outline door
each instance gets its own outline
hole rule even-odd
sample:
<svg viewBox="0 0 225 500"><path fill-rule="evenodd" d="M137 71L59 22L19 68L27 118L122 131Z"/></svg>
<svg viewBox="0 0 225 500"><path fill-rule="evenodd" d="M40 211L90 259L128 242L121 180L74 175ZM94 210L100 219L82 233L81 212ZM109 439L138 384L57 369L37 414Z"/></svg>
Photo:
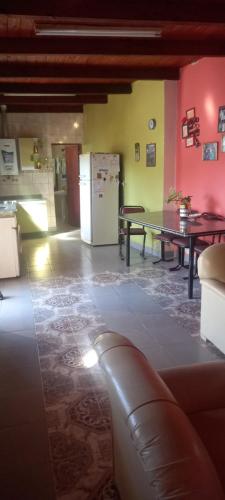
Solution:
<svg viewBox="0 0 225 500"><path fill-rule="evenodd" d="M79 175L79 155L81 152L81 145L77 144L65 146L66 169L67 179L67 189L68 211L68 223L74 226L80 227L80 198Z"/></svg>

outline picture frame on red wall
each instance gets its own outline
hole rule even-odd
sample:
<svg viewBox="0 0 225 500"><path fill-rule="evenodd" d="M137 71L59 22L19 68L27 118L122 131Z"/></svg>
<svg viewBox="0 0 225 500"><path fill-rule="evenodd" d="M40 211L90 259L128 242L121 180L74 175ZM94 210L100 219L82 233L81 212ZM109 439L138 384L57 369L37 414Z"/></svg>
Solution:
<svg viewBox="0 0 225 500"><path fill-rule="evenodd" d="M182 127L182 138L187 138L189 134L188 131L188 124L186 123L187 124L183 124Z"/></svg>
<svg viewBox="0 0 225 500"><path fill-rule="evenodd" d="M225 152L225 136L224 134L221 138L221 152Z"/></svg>
<svg viewBox="0 0 225 500"><path fill-rule="evenodd" d="M192 136L188 137L186 139L186 147L190 147L194 146L194 137Z"/></svg>
<svg viewBox="0 0 225 500"><path fill-rule="evenodd" d="M194 118L195 116L195 108L192 108L186 111L186 116L187 120L190 120Z"/></svg>
<svg viewBox="0 0 225 500"><path fill-rule="evenodd" d="M216 142L213 142L209 143L205 143L203 144L202 155L202 159L207 161L216 160L218 159L218 143Z"/></svg>
<svg viewBox="0 0 225 500"><path fill-rule="evenodd" d="M221 106L219 107L218 118L218 132L225 132L225 106Z"/></svg>

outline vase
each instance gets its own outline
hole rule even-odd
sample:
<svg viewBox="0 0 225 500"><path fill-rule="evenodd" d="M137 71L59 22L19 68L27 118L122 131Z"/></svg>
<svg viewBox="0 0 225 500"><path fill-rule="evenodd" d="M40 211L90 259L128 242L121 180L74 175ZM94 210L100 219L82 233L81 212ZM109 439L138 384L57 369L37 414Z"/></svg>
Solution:
<svg viewBox="0 0 225 500"><path fill-rule="evenodd" d="M189 208L185 205L180 205L179 212L181 218L184 218L188 217L189 213Z"/></svg>

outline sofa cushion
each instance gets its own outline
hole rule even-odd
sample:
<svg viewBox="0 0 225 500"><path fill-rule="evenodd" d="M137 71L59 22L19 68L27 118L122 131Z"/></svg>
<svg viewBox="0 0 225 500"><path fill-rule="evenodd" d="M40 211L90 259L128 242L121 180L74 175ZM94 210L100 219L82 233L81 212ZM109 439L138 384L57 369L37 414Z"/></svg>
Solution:
<svg viewBox="0 0 225 500"><path fill-rule="evenodd" d="M160 371L160 375L168 386L182 408L186 413L208 451L209 454L215 466L222 485L225 492L225 388L225 361L216 361L207 363L181 367Z"/></svg>

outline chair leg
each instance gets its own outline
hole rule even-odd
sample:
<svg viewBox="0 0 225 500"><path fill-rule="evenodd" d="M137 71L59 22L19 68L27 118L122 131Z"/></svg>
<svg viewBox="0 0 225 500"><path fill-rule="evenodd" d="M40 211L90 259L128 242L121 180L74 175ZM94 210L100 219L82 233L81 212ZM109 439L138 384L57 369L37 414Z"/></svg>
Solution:
<svg viewBox="0 0 225 500"><path fill-rule="evenodd" d="M0 290L0 300L3 300L4 298L2 292Z"/></svg>
<svg viewBox="0 0 225 500"><path fill-rule="evenodd" d="M174 258L173 257L168 259L165 259L164 254L165 251L162 249L162 245L164 245L167 243L161 242L161 255L160 259L157 259L159 260L153 262L153 264L156 264L162 262L169 262L174 260Z"/></svg>
<svg viewBox="0 0 225 500"><path fill-rule="evenodd" d="M185 248L182 248L181 257L181 263L182 267L185 267L183 268L188 269L189 267L189 265L188 264L184 264L185 252Z"/></svg>
<svg viewBox="0 0 225 500"><path fill-rule="evenodd" d="M182 255L182 250L184 250L180 247L178 247L178 264L175 266L168 269L173 272L174 271L180 270L182 267L182 261L184 257Z"/></svg>
<svg viewBox="0 0 225 500"><path fill-rule="evenodd" d="M122 252L123 236L121 233L119 236L119 255L122 261L123 259L124 261L124 256Z"/></svg>
<svg viewBox="0 0 225 500"><path fill-rule="evenodd" d="M144 259L145 257L145 247L146 237L146 233L143 238L143 243L142 250L140 254L141 254Z"/></svg>

